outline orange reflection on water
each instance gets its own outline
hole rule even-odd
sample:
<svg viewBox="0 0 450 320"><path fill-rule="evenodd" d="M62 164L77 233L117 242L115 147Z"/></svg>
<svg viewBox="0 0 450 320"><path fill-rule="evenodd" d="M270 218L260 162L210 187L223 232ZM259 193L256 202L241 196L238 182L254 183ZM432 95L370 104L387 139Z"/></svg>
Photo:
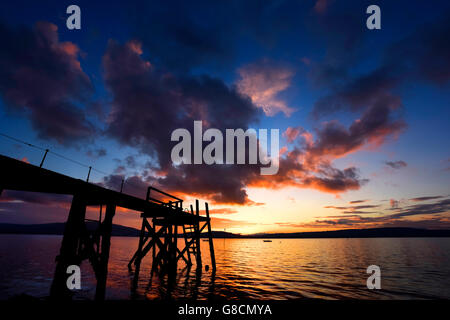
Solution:
<svg viewBox="0 0 450 320"><path fill-rule="evenodd" d="M150 254L143 260L137 289L133 294L132 287L133 273L128 271L127 265L138 245L138 238L113 237L110 256L106 297L110 299L164 299L168 298L217 299L284 299L307 298L340 299L375 299L450 298L450 238L421 238L337 239L272 239L271 243L258 239L214 239L217 267L215 277L210 270L205 272L205 264L210 266L208 242L201 241L203 267L201 273L196 272L195 264L189 270L180 259L176 278L170 279L166 276L150 275L152 259ZM0 299L24 293L39 297L47 297L54 269L54 260L61 242L61 236L25 235L0 235L0 284ZM93 299L95 291L95 277L89 264L86 260L82 265L82 290L76 292L75 299ZM368 290L366 286L366 268L373 264L380 266L382 290ZM180 239L178 243L181 250L185 241Z"/></svg>

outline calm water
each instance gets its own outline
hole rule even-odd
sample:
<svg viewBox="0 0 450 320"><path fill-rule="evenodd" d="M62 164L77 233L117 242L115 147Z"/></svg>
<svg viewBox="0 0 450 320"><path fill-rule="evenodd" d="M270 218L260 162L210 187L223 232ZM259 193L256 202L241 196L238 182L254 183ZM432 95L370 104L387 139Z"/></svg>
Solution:
<svg viewBox="0 0 450 320"><path fill-rule="evenodd" d="M218 269L215 278L211 278L211 271L196 275L195 266L190 271L185 269L183 263L179 263L178 278L169 285L166 278L150 277L151 255L143 261L138 289L135 295L131 295L130 286L132 275L128 272L127 264L137 246L138 238L113 237L112 243L108 278L107 299L135 299L196 298L200 299L217 298L240 299L244 298L267 299L315 298L330 299L424 299L441 298L450 299L450 239L414 238L392 239L275 239L270 244L258 239L214 239ZM0 299L5 299L23 293L37 297L47 297L54 270L54 259L58 252L61 240L61 236L25 235L0 235ZM82 266L82 290L75 295L79 299L92 299L95 291L95 278L87 261ZM380 266L382 277L382 290L367 290L366 285L366 267L373 264ZM201 242L204 265L209 263L208 242Z"/></svg>

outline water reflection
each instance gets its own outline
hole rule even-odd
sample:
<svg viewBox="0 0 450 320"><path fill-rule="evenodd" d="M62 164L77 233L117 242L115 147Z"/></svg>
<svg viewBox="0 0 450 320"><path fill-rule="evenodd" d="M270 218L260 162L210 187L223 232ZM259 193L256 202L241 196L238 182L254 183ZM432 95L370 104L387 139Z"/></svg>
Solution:
<svg viewBox="0 0 450 320"><path fill-rule="evenodd" d="M189 268L181 260L178 264L176 274L151 273L152 259L150 254L143 259L137 286L133 288L133 272L129 272L127 264L137 246L138 238L112 238L106 298L111 299L242 299L283 299L306 298L341 299L371 299L450 298L450 238L362 239L275 239L269 243L256 239L214 239L216 255L217 272L205 271L205 265L210 265L208 243L201 242L203 266L199 271L195 265ZM61 238L56 236L0 235L0 299L24 293L39 297L47 297L54 269L54 258L58 251ZM82 264L82 290L76 293L76 299L93 299L95 291L95 278L89 263ZM382 271L382 290L367 290L366 285L366 267L372 264L379 265ZM185 244L180 242L180 248Z"/></svg>

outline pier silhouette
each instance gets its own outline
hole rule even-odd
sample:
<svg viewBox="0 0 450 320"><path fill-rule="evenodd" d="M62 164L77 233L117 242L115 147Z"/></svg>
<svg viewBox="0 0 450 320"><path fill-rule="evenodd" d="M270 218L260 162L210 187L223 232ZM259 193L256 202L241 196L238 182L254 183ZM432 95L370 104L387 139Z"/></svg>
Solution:
<svg viewBox="0 0 450 320"><path fill-rule="evenodd" d="M156 188L148 187L147 194L145 199L108 189L93 183L73 178L44 168L21 161L0 154L0 196L4 190L11 190L69 195L73 196L59 254L56 258L56 267L50 293L51 299L70 299L72 295L66 284L67 278L67 267L71 265L80 265L82 261L88 260L92 266L97 281L95 299L102 301L105 297L112 226L116 208L120 207L141 212L142 224L138 247L128 265L129 269L134 271L133 287L137 286L141 262L145 255L152 251L153 258L152 273L157 270L169 273L176 273L178 260L182 260L190 267L195 259L197 269L201 271L202 263L200 244L200 234L205 230L208 234L212 271L214 275L216 268L214 250L211 231L208 203L205 203L206 216L200 216L199 201L195 200L195 212L192 204L189 211L183 208L183 200ZM86 219L86 210L87 206L101 206L96 230L87 227L85 222L93 220ZM177 240L180 236L184 238L184 248L178 249ZM164 200L153 198L154 193L164 196ZM178 228L183 230L182 234L178 234Z"/></svg>

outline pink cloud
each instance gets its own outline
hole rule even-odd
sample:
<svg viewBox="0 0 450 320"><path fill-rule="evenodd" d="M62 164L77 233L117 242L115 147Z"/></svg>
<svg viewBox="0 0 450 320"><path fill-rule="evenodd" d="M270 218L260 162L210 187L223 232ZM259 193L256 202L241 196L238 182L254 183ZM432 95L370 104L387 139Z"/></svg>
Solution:
<svg viewBox="0 0 450 320"><path fill-rule="evenodd" d="M292 78L294 74L292 70L284 67L277 66L266 60L261 62L248 65L238 70L240 76L240 80L237 83L238 90L243 94L249 96L255 105L263 109L263 110L267 116L273 116L281 111L288 117L296 110L287 106L286 102L279 98L278 94L284 91L290 87Z"/></svg>

